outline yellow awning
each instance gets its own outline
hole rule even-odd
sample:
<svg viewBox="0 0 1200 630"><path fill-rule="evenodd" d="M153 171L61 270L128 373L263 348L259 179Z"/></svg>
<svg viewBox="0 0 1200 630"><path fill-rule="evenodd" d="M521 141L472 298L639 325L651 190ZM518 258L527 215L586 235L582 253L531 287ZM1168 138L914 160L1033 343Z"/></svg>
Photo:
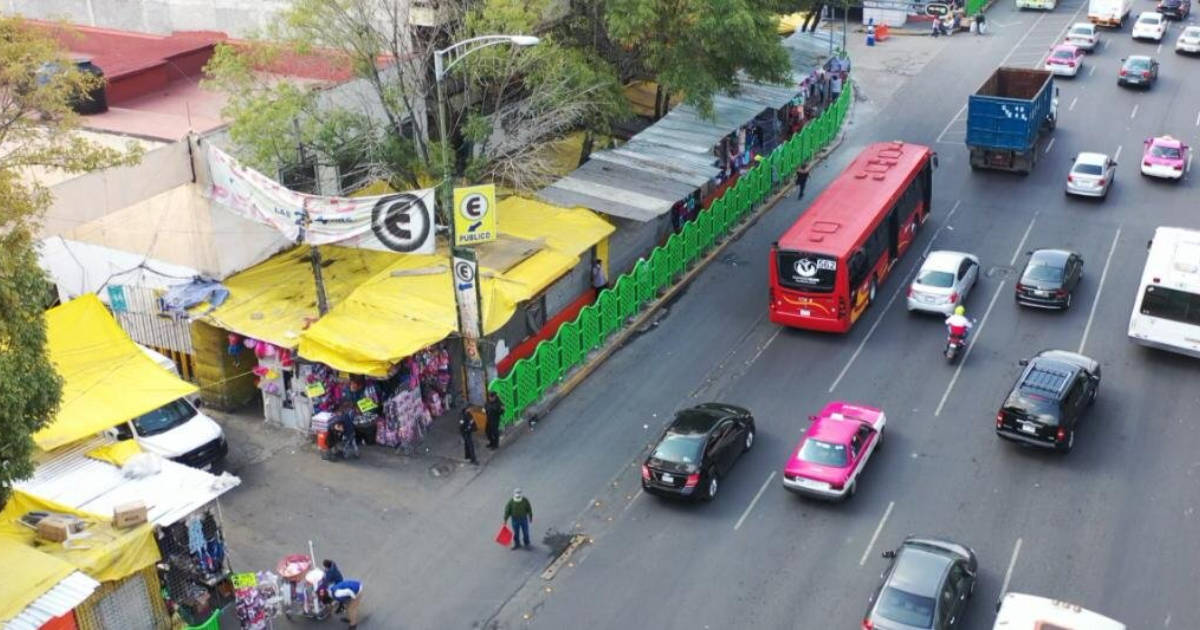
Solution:
<svg viewBox="0 0 1200 630"><path fill-rule="evenodd" d="M63 380L62 397L58 413L48 426L34 434L34 441L44 450L50 450L96 434L196 391L196 387L165 370L144 354L121 328L94 294L86 294L46 312L48 354Z"/></svg>
<svg viewBox="0 0 1200 630"><path fill-rule="evenodd" d="M393 364L457 331L457 318L446 250L443 246L435 256L406 255L363 284L300 337L299 354L306 359L323 363L342 371L384 377ZM484 333L493 333L509 321L518 303L534 297L578 263L580 254L613 232L614 227L594 213L581 209L564 209L515 196L498 203L499 232L510 239L494 246L480 247L481 305ZM528 256L513 253L524 248L538 248Z"/></svg>
<svg viewBox="0 0 1200 630"><path fill-rule="evenodd" d="M100 582L120 580L159 561L160 557L149 522L125 531L111 526L111 516L93 515L35 497L18 490L14 490L0 514L0 561L13 579L0 580L0 620L13 618L30 603L77 569ZM36 539L36 531L20 523L19 518L30 511L45 511L70 514L86 522L86 536L69 545L41 542Z"/></svg>
<svg viewBox="0 0 1200 630"><path fill-rule="evenodd" d="M230 297L219 307L201 318L221 328L287 348L295 348L305 327L318 318L318 307L309 246L294 248L229 278L223 283L230 291ZM341 303L356 287L384 269L399 257L396 253L328 245L319 247L322 258L322 273L326 296L331 307ZM193 312L203 313L209 306L200 304Z"/></svg>
<svg viewBox="0 0 1200 630"><path fill-rule="evenodd" d="M798 12L786 15L778 15L779 23L778 21L777 31L779 35L787 36L799 29L804 23L808 16L808 12Z"/></svg>

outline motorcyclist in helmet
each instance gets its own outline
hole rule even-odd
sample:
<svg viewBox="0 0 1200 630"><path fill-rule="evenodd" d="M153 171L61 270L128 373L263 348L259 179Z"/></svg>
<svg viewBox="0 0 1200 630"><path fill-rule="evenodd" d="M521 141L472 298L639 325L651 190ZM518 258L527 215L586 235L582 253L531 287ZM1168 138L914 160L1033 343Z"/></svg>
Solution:
<svg viewBox="0 0 1200 630"><path fill-rule="evenodd" d="M960 337L965 341L972 324L971 320L967 319L965 315L965 307L960 305L955 308L954 313L945 320L949 333L951 337Z"/></svg>

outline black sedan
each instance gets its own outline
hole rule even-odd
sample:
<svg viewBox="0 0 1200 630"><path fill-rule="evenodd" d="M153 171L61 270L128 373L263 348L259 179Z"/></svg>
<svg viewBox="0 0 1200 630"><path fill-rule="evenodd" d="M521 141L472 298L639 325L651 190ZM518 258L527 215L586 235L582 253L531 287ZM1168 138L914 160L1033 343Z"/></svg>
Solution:
<svg viewBox="0 0 1200 630"><path fill-rule="evenodd" d="M1183 20L1187 18L1190 13L1190 8L1191 0L1161 0L1157 6L1157 12L1167 17L1173 18L1177 20Z"/></svg>
<svg viewBox="0 0 1200 630"><path fill-rule="evenodd" d="M642 487L646 492L662 496L713 499L719 490L719 479L728 473L741 454L752 447L755 436L755 422L750 412L742 407L713 402L678 411L671 424L667 427L642 467Z"/></svg>
<svg viewBox="0 0 1200 630"><path fill-rule="evenodd" d="M1137 86L1149 89L1156 82L1159 72L1159 64L1154 58L1143 55L1135 55L1123 59L1117 81L1118 85L1127 86Z"/></svg>
<svg viewBox="0 0 1200 630"><path fill-rule="evenodd" d="M883 573L881 583L870 598L868 610L861 627L879 630L946 629L958 627L962 620L968 600L974 593L977 573L977 561L975 552L964 545L941 539L907 537L897 550L883 552L883 556L892 562Z"/></svg>
<svg viewBox="0 0 1200 630"><path fill-rule="evenodd" d="M1026 253L1029 259L1015 288L1016 302L1021 305L1045 308L1070 309L1073 292L1082 277L1084 261L1078 253L1056 249L1042 249Z"/></svg>

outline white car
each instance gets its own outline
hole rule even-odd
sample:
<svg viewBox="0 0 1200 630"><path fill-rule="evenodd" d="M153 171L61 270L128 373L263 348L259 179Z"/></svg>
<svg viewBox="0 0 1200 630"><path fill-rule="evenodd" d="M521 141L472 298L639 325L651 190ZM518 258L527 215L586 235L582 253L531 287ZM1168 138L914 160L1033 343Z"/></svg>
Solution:
<svg viewBox="0 0 1200 630"><path fill-rule="evenodd" d="M1200 53L1200 26L1188 26L1180 35L1177 40L1175 46L1176 53Z"/></svg>
<svg viewBox="0 0 1200 630"><path fill-rule="evenodd" d="M1075 158L1067 177L1065 193L1082 196L1106 198L1116 175L1116 169L1117 163L1109 158L1106 154L1089 152L1082 152Z"/></svg>
<svg viewBox="0 0 1200 630"><path fill-rule="evenodd" d="M1073 24L1067 34L1064 42L1090 52L1094 51L1099 44L1099 31L1094 24L1084 22Z"/></svg>
<svg viewBox="0 0 1200 630"><path fill-rule="evenodd" d="M1132 39L1150 39L1156 41L1161 41L1166 34L1167 26L1167 22L1165 18L1162 14L1155 12L1143 12L1138 18L1132 29Z"/></svg>
<svg viewBox="0 0 1200 630"><path fill-rule="evenodd" d="M909 287L907 298L907 310L937 313L947 316L953 313L955 307L963 303L977 281L980 267L979 259L974 255L960 252L939 250L930 253L923 263L916 277Z"/></svg>
<svg viewBox="0 0 1200 630"><path fill-rule="evenodd" d="M1068 44L1060 44L1052 48L1046 59L1044 69L1056 75L1073 77L1078 74L1084 63L1084 52L1078 47Z"/></svg>

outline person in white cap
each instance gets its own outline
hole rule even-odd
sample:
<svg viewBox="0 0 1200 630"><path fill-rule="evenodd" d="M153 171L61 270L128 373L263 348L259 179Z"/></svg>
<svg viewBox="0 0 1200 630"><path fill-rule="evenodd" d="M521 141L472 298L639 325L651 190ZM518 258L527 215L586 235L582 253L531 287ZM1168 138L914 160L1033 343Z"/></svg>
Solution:
<svg viewBox="0 0 1200 630"><path fill-rule="evenodd" d="M516 488L513 492L512 498L506 505L504 513L504 521L511 521L512 528L514 533L512 550L522 547L522 536L524 541L524 546L528 549L531 545L530 541L529 526L533 518L533 513L530 501L523 494L521 488Z"/></svg>

